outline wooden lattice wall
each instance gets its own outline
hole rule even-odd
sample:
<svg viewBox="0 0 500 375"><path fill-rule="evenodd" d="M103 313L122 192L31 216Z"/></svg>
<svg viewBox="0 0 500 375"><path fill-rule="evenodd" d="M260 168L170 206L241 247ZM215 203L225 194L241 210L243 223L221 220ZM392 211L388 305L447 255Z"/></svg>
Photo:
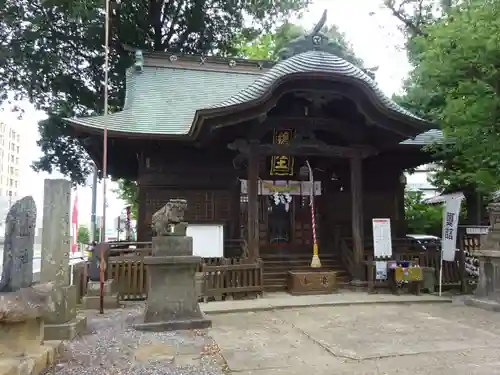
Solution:
<svg viewBox="0 0 500 375"><path fill-rule="evenodd" d="M188 206L185 218L189 223L220 223L227 226L231 219L231 190L187 190L165 189L157 187L146 187L144 194L144 201L142 209L144 210L144 218L140 229L142 238L151 238L152 233L150 227L153 213L155 212L167 203L169 199L179 198L188 200Z"/></svg>

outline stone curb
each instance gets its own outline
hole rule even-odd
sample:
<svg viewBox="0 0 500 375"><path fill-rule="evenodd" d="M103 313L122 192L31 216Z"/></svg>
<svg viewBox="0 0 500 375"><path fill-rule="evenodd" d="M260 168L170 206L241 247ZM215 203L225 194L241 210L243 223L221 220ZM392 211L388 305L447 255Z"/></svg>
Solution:
<svg viewBox="0 0 500 375"><path fill-rule="evenodd" d="M63 341L57 340L53 341L45 341L37 351L29 352L23 358L0 358L0 375L36 375L43 374L51 370L55 364L58 356L63 347Z"/></svg>
<svg viewBox="0 0 500 375"><path fill-rule="evenodd" d="M242 307L226 308L223 307L210 309L204 309L202 303L200 306L203 312L208 315L223 314L247 312L269 311L291 309L317 307L325 307L329 306L333 307L338 306L367 305L385 304L383 305L391 304L395 305L406 304L423 304L446 303L452 303L452 298L443 297L440 299L425 299L403 300L399 301L395 300L390 300L386 301L382 300L362 301L342 301L320 302L305 304L294 304L294 303L279 305L266 305Z"/></svg>

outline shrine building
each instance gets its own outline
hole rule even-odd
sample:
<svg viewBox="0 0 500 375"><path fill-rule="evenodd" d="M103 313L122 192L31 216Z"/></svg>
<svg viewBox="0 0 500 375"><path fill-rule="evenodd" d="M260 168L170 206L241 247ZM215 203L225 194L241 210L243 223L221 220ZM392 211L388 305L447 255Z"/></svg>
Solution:
<svg viewBox="0 0 500 375"><path fill-rule="evenodd" d="M125 103L122 110L107 116L108 140L108 171L112 177L137 180L139 192L138 241L150 241L152 235L150 226L152 214L172 198L184 198L188 201L187 220L190 224L223 225L224 256L262 258L268 289L282 289L286 269L309 267L313 244L313 233L310 200L314 199L316 233L323 267L343 271L345 278L362 279L364 253L372 239L372 218L390 218L393 239L406 237L404 205L404 170L429 162L432 156L423 151L423 146L443 137L437 126L416 116L389 99L366 72L334 54L336 47L320 30L325 20L310 33L293 41L280 54L278 62L137 51L135 64L127 71ZM67 119L91 157L101 169L102 163L104 116Z"/></svg>

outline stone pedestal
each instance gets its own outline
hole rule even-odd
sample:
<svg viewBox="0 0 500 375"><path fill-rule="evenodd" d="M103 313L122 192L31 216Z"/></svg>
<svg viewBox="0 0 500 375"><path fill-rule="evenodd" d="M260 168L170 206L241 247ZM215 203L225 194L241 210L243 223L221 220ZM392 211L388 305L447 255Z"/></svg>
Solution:
<svg viewBox="0 0 500 375"><path fill-rule="evenodd" d="M43 284L10 293L0 294L0 375L22 374L31 375L37 375L53 365L58 351L61 347L62 341L48 341L44 334L44 317L49 316L56 313L56 303L53 292L53 284Z"/></svg>
<svg viewBox="0 0 500 375"><path fill-rule="evenodd" d="M201 258L192 255L192 238L184 236L166 236L153 238L153 256L147 257L143 261L148 265L149 279L149 291L144 319L144 323L139 324L134 327L139 330L162 331L209 328L212 322L206 318L199 307L198 300L199 295L196 287L195 274Z"/></svg>
<svg viewBox="0 0 500 375"><path fill-rule="evenodd" d="M76 307L77 303L77 292L75 284L66 286L59 287L52 292L52 300L54 301L55 311L52 313L44 315L44 337L48 340L71 340L86 329L87 317L77 313Z"/></svg>
<svg viewBox="0 0 500 375"><path fill-rule="evenodd" d="M478 284L473 297L467 298L465 302L467 305L474 306L486 309L500 312L500 250L482 250L477 252L477 256L479 257L480 265Z"/></svg>
<svg viewBox="0 0 500 375"><path fill-rule="evenodd" d="M89 281L87 285L87 294L82 299L82 304L84 309L100 309L100 281ZM104 309L110 309L119 308L122 306L120 302L115 281L113 279L109 279L104 282L104 291L103 295L104 303Z"/></svg>

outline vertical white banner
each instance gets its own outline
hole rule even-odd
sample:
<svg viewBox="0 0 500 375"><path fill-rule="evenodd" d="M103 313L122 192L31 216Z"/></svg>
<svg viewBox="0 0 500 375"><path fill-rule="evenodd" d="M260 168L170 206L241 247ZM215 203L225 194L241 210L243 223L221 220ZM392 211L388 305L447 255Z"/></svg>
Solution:
<svg viewBox="0 0 500 375"><path fill-rule="evenodd" d="M445 204L445 208L443 214L442 244L442 261L454 261L457 243L457 231L462 198L458 197L446 197Z"/></svg>

